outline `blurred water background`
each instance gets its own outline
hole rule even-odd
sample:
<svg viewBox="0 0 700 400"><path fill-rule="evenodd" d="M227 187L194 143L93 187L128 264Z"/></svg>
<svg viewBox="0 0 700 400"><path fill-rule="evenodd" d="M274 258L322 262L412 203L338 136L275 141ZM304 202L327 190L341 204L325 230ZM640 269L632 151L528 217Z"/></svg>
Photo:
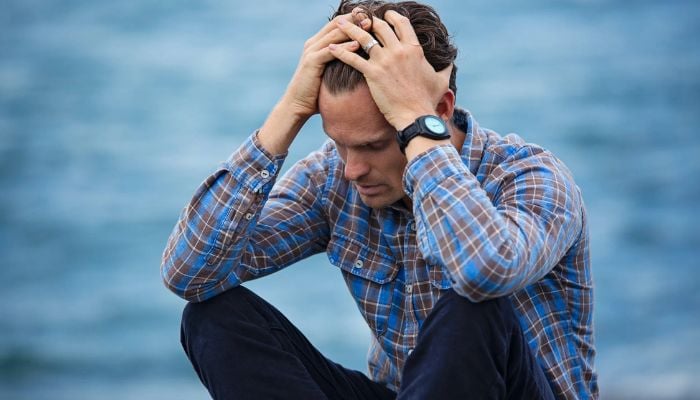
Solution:
<svg viewBox="0 0 700 400"><path fill-rule="evenodd" d="M165 290L159 278L160 255L172 226L197 185L252 132L281 94L294 69L304 40L321 27L336 1L203 1L3 0L0 21L0 399L202 399L207 397L179 346L179 318L184 302ZM504 133L513 131L554 151L573 171L587 201L591 221L593 266L596 282L597 365L604 399L700 399L700 261L700 133L700 1L592 0L474 1L432 0L461 49L458 102L472 111L481 124ZM321 255L250 285L285 312L327 356L362 371L369 333L336 271ZM292 150L286 166L317 147L324 138L317 117L307 125Z"/></svg>

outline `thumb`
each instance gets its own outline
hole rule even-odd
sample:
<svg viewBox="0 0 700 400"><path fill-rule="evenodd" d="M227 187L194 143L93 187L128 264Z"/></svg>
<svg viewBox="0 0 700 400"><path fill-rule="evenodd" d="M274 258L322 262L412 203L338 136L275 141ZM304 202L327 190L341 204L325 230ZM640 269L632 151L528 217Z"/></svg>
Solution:
<svg viewBox="0 0 700 400"><path fill-rule="evenodd" d="M450 64L449 66L438 72L440 88L444 91L446 91L449 87L449 83L452 71L454 67L454 64Z"/></svg>

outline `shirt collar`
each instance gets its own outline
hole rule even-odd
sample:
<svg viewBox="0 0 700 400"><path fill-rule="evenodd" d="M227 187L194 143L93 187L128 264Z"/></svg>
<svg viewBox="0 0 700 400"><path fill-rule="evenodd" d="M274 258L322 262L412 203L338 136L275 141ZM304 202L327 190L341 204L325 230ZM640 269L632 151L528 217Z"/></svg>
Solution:
<svg viewBox="0 0 700 400"><path fill-rule="evenodd" d="M459 129L465 133L465 140L459 152L464 163L472 174L476 175L480 165L486 143L486 133L480 128L478 123L469 111L455 106L452 121Z"/></svg>

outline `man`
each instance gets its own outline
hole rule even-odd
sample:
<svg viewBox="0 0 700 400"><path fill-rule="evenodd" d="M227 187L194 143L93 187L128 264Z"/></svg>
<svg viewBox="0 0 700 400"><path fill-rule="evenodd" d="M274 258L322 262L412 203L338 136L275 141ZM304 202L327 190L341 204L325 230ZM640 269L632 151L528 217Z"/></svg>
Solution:
<svg viewBox="0 0 700 400"><path fill-rule="evenodd" d="M344 398L396 398L445 399L458 398L596 398L598 389L593 368L592 295L586 216L581 196L569 171L552 154L513 135L503 137L480 127L468 112L455 107L455 50L437 14L429 7L412 2L389 4L377 1L342 2L333 20L306 42L300 63L285 93L261 127L197 191L173 231L163 257L162 270L166 286L190 302L183 313L182 342L200 378L214 398L289 399ZM323 357L278 310L239 284L272 273L322 250L340 270L373 334L369 360L369 377L341 366ZM319 112L330 141L298 163L275 184L288 147L309 117Z"/></svg>

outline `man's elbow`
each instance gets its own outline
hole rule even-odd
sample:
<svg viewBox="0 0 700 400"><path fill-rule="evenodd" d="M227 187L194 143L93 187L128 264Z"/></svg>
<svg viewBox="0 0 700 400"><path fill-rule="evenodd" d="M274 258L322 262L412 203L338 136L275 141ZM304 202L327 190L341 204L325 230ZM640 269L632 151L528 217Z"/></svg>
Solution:
<svg viewBox="0 0 700 400"><path fill-rule="evenodd" d="M470 262L456 274L452 278L452 286L456 293L476 303L496 298L507 296L516 291L522 285L522 278L518 264L518 259L513 257L498 257L487 261L482 264L474 262Z"/></svg>
<svg viewBox="0 0 700 400"><path fill-rule="evenodd" d="M224 278L210 276L200 269L193 268L189 265L178 265L168 261L164 260L161 266L161 277L166 288L182 299L195 303L207 300L233 287L238 286L241 282L235 274L229 274ZM190 273L188 271L197 271Z"/></svg>
<svg viewBox="0 0 700 400"><path fill-rule="evenodd" d="M459 277L453 281L452 289L461 296L466 298L472 302L477 303L509 295L513 292L512 288L507 282L495 281L488 281L484 280L480 281L474 281L463 277Z"/></svg>
<svg viewBox="0 0 700 400"><path fill-rule="evenodd" d="M184 282L183 278L187 276L179 272L180 268L168 259L163 259L160 270L161 272L161 278L166 288L179 297L190 302L199 302L205 299L200 295L201 291L196 288L194 288L191 282Z"/></svg>

